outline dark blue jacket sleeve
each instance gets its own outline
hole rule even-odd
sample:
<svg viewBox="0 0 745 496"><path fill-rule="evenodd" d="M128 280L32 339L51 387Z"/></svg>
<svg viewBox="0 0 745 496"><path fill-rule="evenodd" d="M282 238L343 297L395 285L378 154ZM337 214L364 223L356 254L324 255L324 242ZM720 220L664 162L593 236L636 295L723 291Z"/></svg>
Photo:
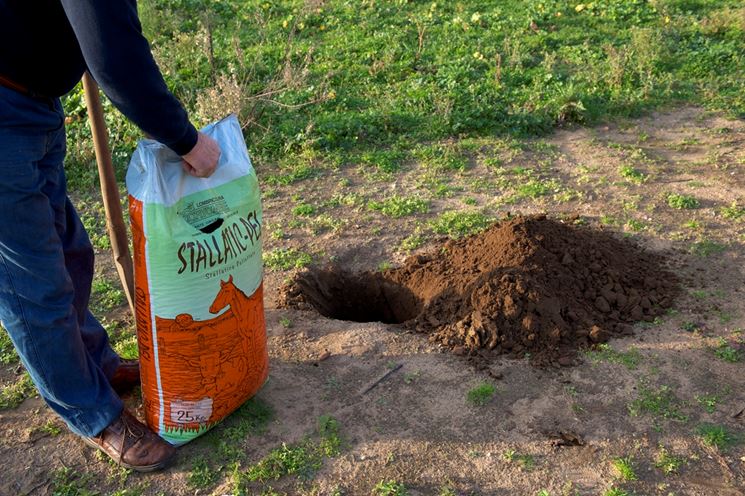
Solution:
<svg viewBox="0 0 745 496"><path fill-rule="evenodd" d="M118 109L146 133L167 146L180 155L188 153L197 142L197 132L183 107L168 89L150 51L149 45L142 33L135 0L60 0L76 36L89 70L104 92Z"/></svg>

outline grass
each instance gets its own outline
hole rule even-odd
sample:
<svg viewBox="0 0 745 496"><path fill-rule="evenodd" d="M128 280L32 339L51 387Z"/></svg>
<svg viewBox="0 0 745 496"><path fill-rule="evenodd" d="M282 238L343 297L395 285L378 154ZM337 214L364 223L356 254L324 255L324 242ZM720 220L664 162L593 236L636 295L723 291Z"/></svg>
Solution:
<svg viewBox="0 0 745 496"><path fill-rule="evenodd" d="M36 391L30 376L26 373L24 373L15 380L15 381L5 385L0 390L0 410L14 408L18 406L27 398L32 396Z"/></svg>
<svg viewBox="0 0 745 496"><path fill-rule="evenodd" d="M698 241L692 244L690 251L691 253L700 257L707 257L720 254L725 251L726 247L723 245L712 240L704 239L705 240Z"/></svg>
<svg viewBox="0 0 745 496"><path fill-rule="evenodd" d="M614 459L610 462L616 473L618 478L623 481L634 481L638 479L637 475L634 469L633 461L631 457L619 457Z"/></svg>
<svg viewBox="0 0 745 496"><path fill-rule="evenodd" d="M390 217L397 218L412 215L418 213L427 213L429 209L429 201L421 198L393 196L381 201L369 201L368 208L372 210L379 211L383 214Z"/></svg>
<svg viewBox="0 0 745 496"><path fill-rule="evenodd" d="M721 399L720 395L712 394L705 394L703 395L696 395L695 398L698 403L702 406L707 413L715 413L717 405Z"/></svg>
<svg viewBox="0 0 745 496"><path fill-rule="evenodd" d="M67 467L63 467L55 470L52 474L51 489L52 496L99 496L99 492L88 489L88 485L94 481L94 476L90 474L81 474Z"/></svg>
<svg viewBox="0 0 745 496"><path fill-rule="evenodd" d="M720 337L717 342L717 345L713 349L714 355L718 358L726 362L733 363L739 362L742 358L743 352L737 348L733 347L727 339Z"/></svg>
<svg viewBox="0 0 745 496"><path fill-rule="evenodd" d="M323 416L319 418L317 434L321 439L315 440L308 438L298 443L289 445L284 443L256 463L250 466L244 473L240 474L239 479L245 482L276 480L288 475L298 475L301 479L310 480L321 467L324 459L337 456L341 450L342 441L339 431L339 423L330 416Z"/></svg>
<svg viewBox="0 0 745 496"><path fill-rule="evenodd" d="M192 469L187 478L187 483L190 488L197 489L202 489L207 488L213 485L217 482L219 474L217 470L211 468L207 461L204 457L198 456L192 463Z"/></svg>
<svg viewBox="0 0 745 496"><path fill-rule="evenodd" d="M9 365L17 363L19 359L14 346L6 329L0 326L0 364L5 365Z"/></svg>
<svg viewBox="0 0 745 496"><path fill-rule="evenodd" d="M611 363L620 364L631 370L636 369L643 358L637 348L631 348L627 351L623 352L614 350L611 346L606 343L598 344L594 350L591 350L585 353L593 362L598 362L603 361Z"/></svg>
<svg viewBox="0 0 745 496"><path fill-rule="evenodd" d="M661 446L654 463L655 467L662 471L666 475L675 474L679 473L680 468L685 464L685 458L674 455L665 448Z"/></svg>
<svg viewBox="0 0 745 496"><path fill-rule="evenodd" d="M519 465L522 470L529 471L535 466L535 460L533 456L529 454L518 454L515 450L509 449L502 454L502 457L506 462L511 463L515 462Z"/></svg>
<svg viewBox="0 0 745 496"><path fill-rule="evenodd" d="M715 448L721 451L726 451L727 449L740 442L740 437L732 433L724 426L712 424L702 424L697 427L696 432L701 439L704 445Z"/></svg>
<svg viewBox="0 0 745 496"><path fill-rule="evenodd" d="M603 491L602 496L633 496L628 492L622 489L615 487L611 487L604 492Z"/></svg>
<svg viewBox="0 0 745 496"><path fill-rule="evenodd" d="M293 248L278 248L273 250L263 253L263 260L266 267L272 270L286 270L303 268L311 264L312 260L311 255Z"/></svg>
<svg viewBox="0 0 745 496"><path fill-rule="evenodd" d="M117 307L125 303L125 296L120 284L116 284L104 278L100 277L94 279L91 286L91 297L90 306L92 312L99 315L104 314Z"/></svg>
<svg viewBox="0 0 745 496"><path fill-rule="evenodd" d="M382 480L373 488L373 494L377 496L405 496L409 494L404 484L398 482L394 480Z"/></svg>
<svg viewBox="0 0 745 496"><path fill-rule="evenodd" d="M678 209L693 209L698 208L700 204L699 200L692 196L688 195L672 193L667 196L667 203L671 208Z"/></svg>
<svg viewBox="0 0 745 496"><path fill-rule="evenodd" d="M483 213L479 212L468 212L448 211L439 215L435 220L431 222L431 227L435 233L457 238L478 233L484 230L492 224L494 220Z"/></svg>
<svg viewBox="0 0 745 496"><path fill-rule="evenodd" d="M745 206L741 206L735 201L728 206L720 208L720 213L724 219L730 220L738 222L745 218Z"/></svg>
<svg viewBox="0 0 745 496"><path fill-rule="evenodd" d="M489 403L493 397L496 391L496 387L492 384L488 383L483 383L468 391L467 396L467 401L471 404L477 406L483 406Z"/></svg>
<svg viewBox="0 0 745 496"><path fill-rule="evenodd" d="M619 174L628 181L638 185L641 184L647 180L647 176L639 170L632 166L627 164L624 164L619 169Z"/></svg>
<svg viewBox="0 0 745 496"><path fill-rule="evenodd" d="M650 387L647 383L643 382L638 385L638 397L628 404L628 410L631 416L639 416L643 414L649 414L656 418L662 418L682 422L688 421L688 416L681 412L682 405L680 401L669 386L663 385L657 388Z"/></svg>

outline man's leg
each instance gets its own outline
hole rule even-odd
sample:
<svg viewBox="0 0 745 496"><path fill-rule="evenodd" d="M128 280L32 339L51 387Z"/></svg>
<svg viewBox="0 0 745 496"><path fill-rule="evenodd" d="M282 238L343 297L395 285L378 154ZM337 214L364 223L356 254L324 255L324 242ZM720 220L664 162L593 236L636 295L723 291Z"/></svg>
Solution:
<svg viewBox="0 0 745 496"><path fill-rule="evenodd" d="M0 320L9 333L24 364L45 401L64 419L73 431L83 436L97 435L122 413L122 403L111 387L97 360L107 361L107 342L102 342L100 336L82 335L80 322L89 319L87 311L81 317L76 309L89 295L76 293L81 281L73 281L66 262L70 261L74 271L88 269L78 259L80 235L76 224L71 235L65 226L60 235L59 197L65 198L65 224L69 224L71 214L65 197L62 164L64 156L64 136L60 113L46 103L5 91L0 94L0 115L0 134Z"/></svg>

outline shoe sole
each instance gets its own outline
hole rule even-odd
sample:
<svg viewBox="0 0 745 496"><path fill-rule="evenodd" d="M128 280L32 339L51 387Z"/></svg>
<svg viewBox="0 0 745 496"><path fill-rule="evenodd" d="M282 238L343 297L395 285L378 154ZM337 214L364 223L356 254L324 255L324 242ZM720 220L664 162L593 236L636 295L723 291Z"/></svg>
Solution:
<svg viewBox="0 0 745 496"><path fill-rule="evenodd" d="M166 459L156 464L150 465L138 466L132 465L120 460L116 459L110 455L99 445L88 438L82 437L80 438L88 445L102 452L108 456L120 466L137 472L146 473L160 470L166 467L174 457L175 453Z"/></svg>

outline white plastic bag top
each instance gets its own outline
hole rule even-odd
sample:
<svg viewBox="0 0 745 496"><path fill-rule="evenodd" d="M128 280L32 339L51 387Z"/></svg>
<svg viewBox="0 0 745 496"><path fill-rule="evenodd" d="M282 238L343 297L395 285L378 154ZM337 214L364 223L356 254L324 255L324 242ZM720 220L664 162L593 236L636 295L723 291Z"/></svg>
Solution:
<svg viewBox="0 0 745 496"><path fill-rule="evenodd" d="M238 178L252 173L253 169L237 117L233 114L203 128L202 132L214 139L219 144L221 152L216 171L208 178L196 178L185 172L182 166L183 159L169 148L158 141L146 139L140 141L130 161L126 176L126 186L129 194L144 203L157 203L167 206L173 205L181 198L192 193L217 187Z"/></svg>

